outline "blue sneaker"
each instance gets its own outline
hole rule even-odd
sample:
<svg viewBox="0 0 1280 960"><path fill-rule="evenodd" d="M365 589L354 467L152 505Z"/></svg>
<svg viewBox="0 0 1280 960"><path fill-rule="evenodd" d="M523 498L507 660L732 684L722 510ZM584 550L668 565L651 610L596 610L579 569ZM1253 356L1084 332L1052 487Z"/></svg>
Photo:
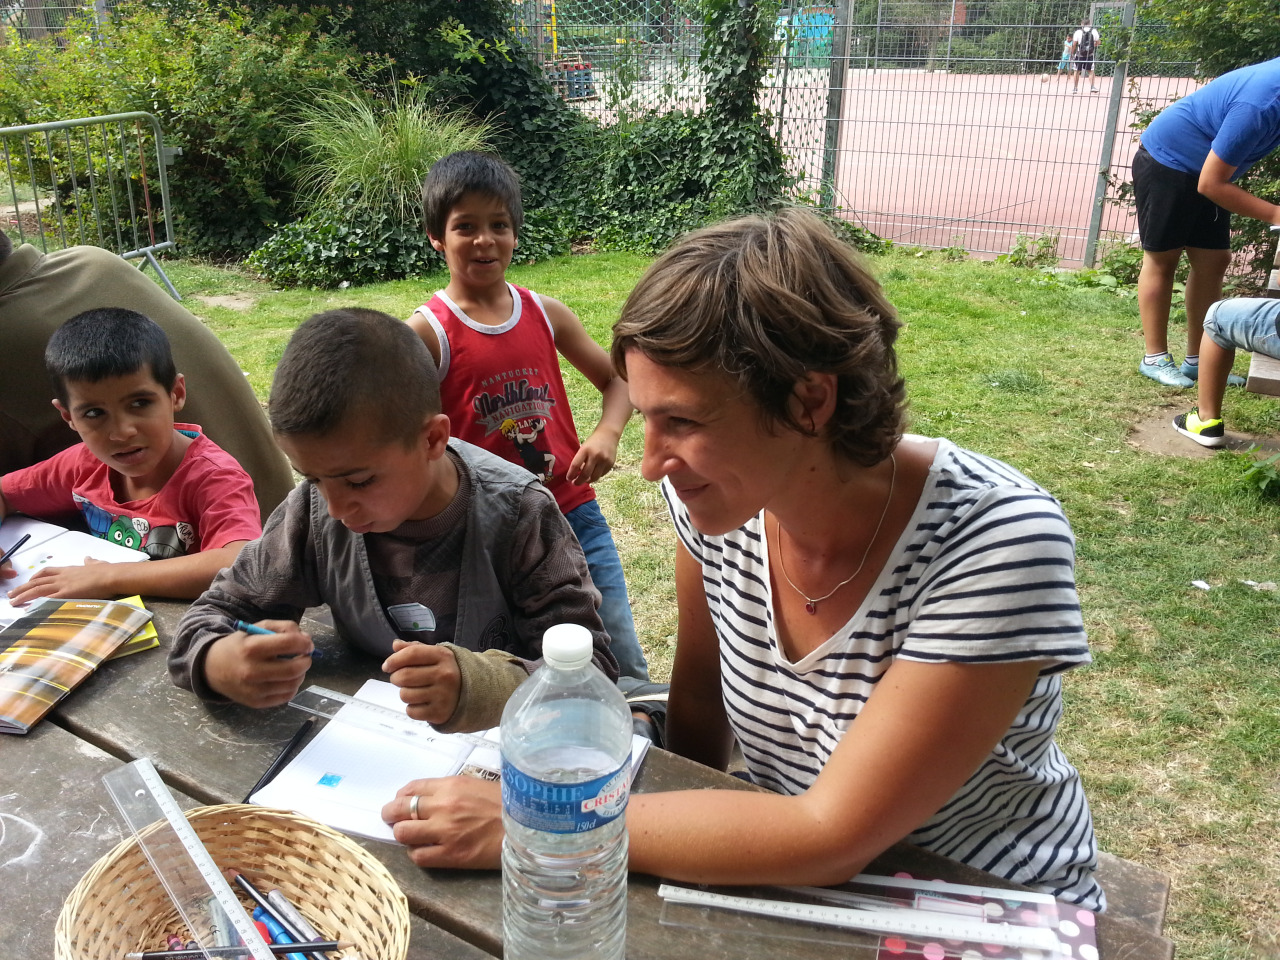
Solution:
<svg viewBox="0 0 1280 960"><path fill-rule="evenodd" d="M1198 371L1199 365L1189 365L1184 360L1179 369L1181 374L1193 382L1198 381ZM1246 384L1246 379L1234 374L1229 374L1227 380L1227 386L1244 387Z"/></svg>
<svg viewBox="0 0 1280 960"><path fill-rule="evenodd" d="M1195 381L1183 375L1170 356L1166 355L1158 361L1150 364L1143 360L1139 365L1139 372L1163 385L1185 389L1193 386Z"/></svg>

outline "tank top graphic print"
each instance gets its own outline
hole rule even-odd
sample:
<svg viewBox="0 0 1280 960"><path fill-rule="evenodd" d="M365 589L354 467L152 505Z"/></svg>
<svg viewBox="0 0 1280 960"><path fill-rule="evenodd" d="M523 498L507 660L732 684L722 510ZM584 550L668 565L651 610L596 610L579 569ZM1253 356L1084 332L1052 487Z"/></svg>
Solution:
<svg viewBox="0 0 1280 960"><path fill-rule="evenodd" d="M550 322L536 294L508 283L513 299L512 315L501 325L477 324L441 291L420 309L428 317L440 343L440 378L444 413L450 417L452 434L531 471L549 488L564 514L595 497L591 486L569 484L563 477L580 444L566 394Z"/></svg>

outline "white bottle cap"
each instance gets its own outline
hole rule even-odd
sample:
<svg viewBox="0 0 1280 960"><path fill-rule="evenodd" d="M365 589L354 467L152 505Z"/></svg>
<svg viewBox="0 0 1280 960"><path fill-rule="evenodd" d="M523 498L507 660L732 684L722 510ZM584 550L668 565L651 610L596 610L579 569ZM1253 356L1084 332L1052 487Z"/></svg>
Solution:
<svg viewBox="0 0 1280 960"><path fill-rule="evenodd" d="M581 667L591 662L593 653L593 642L591 632L579 624L556 624L544 631L542 653L547 664L560 669L573 669Z"/></svg>

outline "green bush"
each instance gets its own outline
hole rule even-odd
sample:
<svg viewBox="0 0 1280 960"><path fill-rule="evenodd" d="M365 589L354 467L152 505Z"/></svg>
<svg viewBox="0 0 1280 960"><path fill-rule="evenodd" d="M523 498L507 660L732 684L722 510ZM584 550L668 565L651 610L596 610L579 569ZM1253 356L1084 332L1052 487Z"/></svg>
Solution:
<svg viewBox="0 0 1280 960"><path fill-rule="evenodd" d="M375 210L363 205L354 196L338 206L321 207L304 218L284 226L245 260L248 265L279 286L304 286L330 289L412 277L444 268L444 259L432 248L418 216L403 218L387 207ZM567 230L558 213L545 208L528 211L513 261L519 263L532 263L549 256L568 254Z"/></svg>
<svg viewBox="0 0 1280 960"><path fill-rule="evenodd" d="M559 98L539 66L518 43L502 55L472 60L463 67L472 80L477 112L495 117L499 150L520 173L526 210L545 210L564 232L548 236L558 244L590 237L602 248L656 253L682 232L713 220L775 204L790 193L795 182L785 172L784 157L766 130L756 104L772 41L773 17L769 3L739 6L736 0L701 0L692 6L707 24L698 61L708 82L706 111L699 114L679 113L625 120L608 129L588 120ZM487 3L467 5L457 14L475 36L503 36L508 28L505 11Z"/></svg>
<svg viewBox="0 0 1280 960"><path fill-rule="evenodd" d="M725 131L711 114L676 111L621 125L610 132L609 143L598 159L597 186L592 205L591 231L601 248L656 253L665 248L676 236L707 222L772 204L784 193L785 173L771 180L761 176L760 154L777 150L771 138L753 136L745 127ZM733 160L727 162L723 150L731 136L738 146Z"/></svg>
<svg viewBox="0 0 1280 960"><path fill-rule="evenodd" d="M415 276L443 267L443 260L432 248L420 224L415 220L405 221L386 211L361 210L353 200L337 208L323 208L298 221L285 225L246 259L247 265L259 271L273 283L284 286L303 286L334 288Z"/></svg>
<svg viewBox="0 0 1280 960"><path fill-rule="evenodd" d="M1016 266L1037 269L1056 267L1060 259L1058 251L1059 236L1055 233L1042 235L1034 238L1019 233L1010 251L995 258L997 262L1006 263Z"/></svg>
<svg viewBox="0 0 1280 960"><path fill-rule="evenodd" d="M552 207L525 209L524 221L513 258L514 263L530 264L555 256L568 255L571 251L570 237L575 233L574 220L563 211Z"/></svg>
<svg viewBox="0 0 1280 960"><path fill-rule="evenodd" d="M1254 460L1249 454L1242 458L1246 467L1241 476L1241 482L1246 488L1253 489L1263 497L1280 498L1280 453L1266 458Z"/></svg>
<svg viewBox="0 0 1280 960"><path fill-rule="evenodd" d="M505 52L467 61L461 68L468 78L476 114L493 118L496 148L520 175L525 212L543 207L554 210L570 224L590 217L592 188L596 175L596 161L605 136L597 123L588 120L558 96L541 67L524 47L514 43ZM509 27L505 12L485 3L464 4L458 14L472 33L478 36L504 36ZM573 239L586 236L586 229L580 226L574 230Z"/></svg>
<svg viewBox="0 0 1280 960"><path fill-rule="evenodd" d="M1126 285L1135 285L1142 265L1143 255L1142 247L1127 243L1116 243L1106 247L1098 262L1098 270L1115 278L1118 283Z"/></svg>

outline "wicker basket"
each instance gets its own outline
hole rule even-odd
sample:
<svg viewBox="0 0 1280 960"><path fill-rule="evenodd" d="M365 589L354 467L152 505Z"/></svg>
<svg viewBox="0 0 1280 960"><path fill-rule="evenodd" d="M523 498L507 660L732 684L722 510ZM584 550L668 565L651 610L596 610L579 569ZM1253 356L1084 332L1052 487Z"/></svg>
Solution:
<svg viewBox="0 0 1280 960"><path fill-rule="evenodd" d="M326 827L293 813L251 805L219 805L192 809L185 814L218 867L239 869L264 893L277 886L324 937L354 942L356 947L327 956L367 960L405 960L409 939L409 916L406 899L385 867L356 843ZM162 949L167 931L186 935L178 913L134 837L130 837L105 855L84 875L65 902L55 927L55 960L118 960L130 951Z"/></svg>

